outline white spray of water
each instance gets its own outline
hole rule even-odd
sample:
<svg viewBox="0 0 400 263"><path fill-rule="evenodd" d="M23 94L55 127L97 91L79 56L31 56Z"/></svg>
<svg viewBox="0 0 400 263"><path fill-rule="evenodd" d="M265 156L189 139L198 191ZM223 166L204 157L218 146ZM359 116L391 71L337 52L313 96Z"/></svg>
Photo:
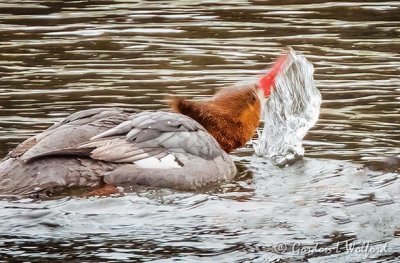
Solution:
<svg viewBox="0 0 400 263"><path fill-rule="evenodd" d="M269 98L265 103L264 112L264 118L265 124L262 132L258 131L259 139L253 143L256 154L259 156L270 158L277 166L284 166L293 163L304 155L304 149L302 145L302 140L310 128L315 125L319 115L321 100L321 95L314 82L313 75L314 69L312 64L302 55L298 54L291 48L289 48L287 57L280 73L276 78L275 85Z"/></svg>

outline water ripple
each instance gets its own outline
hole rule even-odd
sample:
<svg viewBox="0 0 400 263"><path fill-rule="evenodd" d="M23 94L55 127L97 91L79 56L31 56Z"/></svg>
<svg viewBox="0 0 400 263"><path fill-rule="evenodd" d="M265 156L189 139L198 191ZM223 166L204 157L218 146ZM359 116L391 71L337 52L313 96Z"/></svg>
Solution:
<svg viewBox="0 0 400 263"><path fill-rule="evenodd" d="M306 159L284 170L274 167L267 161L254 157L251 145L232 154L240 171L238 180L206 193L178 193L168 190L146 189L118 198L89 199L67 198L38 202L31 200L0 200L0 255L5 261L19 260L24 261L47 260L54 262L77 261L146 261L162 262L207 260L214 262L335 262L344 261L395 262L400 246L398 235L399 193L400 111L399 1L393 1L271 1L265 2L245 0L225 1L46 1L0 1L0 102L0 156L4 155L18 143L74 111L101 106L148 109L166 109L165 98L168 94L198 98L209 98L217 89L251 78L262 73L287 45L306 55L314 63L316 81L323 98L320 120L305 138ZM303 253L276 253L273 246L283 241L306 248L315 244L327 248L346 241L370 241L372 248L388 242L388 251L379 255L348 254L342 249L333 254Z"/></svg>

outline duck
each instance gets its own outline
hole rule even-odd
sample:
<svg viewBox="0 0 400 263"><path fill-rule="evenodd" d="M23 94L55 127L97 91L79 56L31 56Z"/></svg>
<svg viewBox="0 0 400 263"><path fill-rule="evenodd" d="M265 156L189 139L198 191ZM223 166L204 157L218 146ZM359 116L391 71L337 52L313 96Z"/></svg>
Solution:
<svg viewBox="0 0 400 263"><path fill-rule="evenodd" d="M73 113L42 132L20 143L0 162L0 195L15 195L45 197L52 196L62 193L68 189L85 188L89 196L98 195L108 195L121 192L121 188L134 185L188 191L192 191L233 179L237 172L235 164L229 154L236 149L244 146L253 136L259 124L263 101L269 96L275 79L283 62L281 57L267 73L255 82L232 86L218 91L212 98L202 101L195 101L175 96L169 98L169 110L151 111L125 111L118 108L93 108Z"/></svg>

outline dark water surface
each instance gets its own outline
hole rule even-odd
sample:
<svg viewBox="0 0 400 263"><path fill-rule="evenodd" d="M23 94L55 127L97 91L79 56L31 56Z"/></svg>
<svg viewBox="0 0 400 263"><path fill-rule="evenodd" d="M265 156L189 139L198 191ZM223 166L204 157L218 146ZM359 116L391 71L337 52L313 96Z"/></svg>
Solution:
<svg viewBox="0 0 400 263"><path fill-rule="evenodd" d="M320 120L306 138L306 158L292 167L281 169L272 166L268 161L255 157L251 148L245 148L233 154L241 171L236 181L216 191L201 193L185 193L154 189L143 189L117 198L66 198L44 201L24 200L0 200L0 257L2 261L97 262L104 261L207 262L400 262L400 162L395 158L400 152L400 1L388 1L200 1L4 1L0 5L0 156L4 155L24 139L44 129L54 122L75 111L101 106L127 108L158 109L165 108L165 96L172 93L201 99L211 96L216 89L261 73L288 44L305 55L315 66L315 79L323 97Z"/></svg>

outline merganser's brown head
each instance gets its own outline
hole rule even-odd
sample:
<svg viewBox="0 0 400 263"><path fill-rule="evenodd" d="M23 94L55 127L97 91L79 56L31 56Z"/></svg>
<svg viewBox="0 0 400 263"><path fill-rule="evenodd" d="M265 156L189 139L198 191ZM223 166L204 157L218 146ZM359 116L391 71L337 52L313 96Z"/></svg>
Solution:
<svg viewBox="0 0 400 263"><path fill-rule="evenodd" d="M183 98L173 97L170 102L171 110L178 112L188 116L200 123L218 142L223 150L229 153L234 150L245 145L252 137L259 123L263 100L270 95L274 80L280 69L286 57L282 57L276 62L271 70L265 75L260 78L258 83L240 86L235 86L225 89L219 91L209 100L199 102L195 101L189 101Z"/></svg>

